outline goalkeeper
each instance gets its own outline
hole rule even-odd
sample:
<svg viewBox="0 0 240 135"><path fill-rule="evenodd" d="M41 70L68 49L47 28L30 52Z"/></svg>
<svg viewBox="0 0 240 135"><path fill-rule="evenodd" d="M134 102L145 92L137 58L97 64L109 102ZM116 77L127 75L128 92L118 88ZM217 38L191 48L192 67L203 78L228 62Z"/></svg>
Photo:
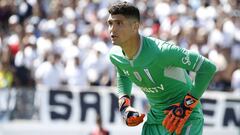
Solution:
<svg viewBox="0 0 240 135"><path fill-rule="evenodd" d="M144 121L145 114L143 114L132 107L130 98L131 94L132 84L133 83L140 87L145 94L151 107L147 115L147 119L143 126L142 135L168 135L172 134L201 135L203 126L203 114L201 108L200 98L204 92L216 71L215 65L205 58L197 53L186 50L177 46L172 43L154 38L142 36L139 32L140 18L139 11L136 7L126 2L120 2L112 5L109 9L109 16L107 22L112 44L116 45L110 50L110 59L117 69L117 82L119 101L119 109L125 121L128 126L136 126ZM196 72L195 80L192 81L186 71L191 71Z"/></svg>

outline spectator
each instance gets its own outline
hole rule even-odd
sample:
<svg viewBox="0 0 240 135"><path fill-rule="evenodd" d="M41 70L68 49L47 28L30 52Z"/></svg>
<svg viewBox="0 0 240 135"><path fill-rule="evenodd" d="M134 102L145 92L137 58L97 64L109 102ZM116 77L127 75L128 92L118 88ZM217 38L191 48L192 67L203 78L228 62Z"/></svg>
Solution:
<svg viewBox="0 0 240 135"><path fill-rule="evenodd" d="M0 1L0 18L1 22L0 25L0 29L2 29L2 30L7 32L8 31L7 27L8 29L8 20L13 13L14 12L14 8L12 8L11 4L14 3L14 0L11 0L7 1Z"/></svg>
<svg viewBox="0 0 240 135"><path fill-rule="evenodd" d="M7 119L9 118L6 116L10 115L8 113L9 109L9 105L10 89L8 88L12 87L13 81L13 72L11 70L9 63L5 63L7 62L2 63L2 60L0 63L0 121Z"/></svg>
<svg viewBox="0 0 240 135"><path fill-rule="evenodd" d="M239 94L240 94L240 63L238 63L238 69L237 69L233 72L231 80L232 82L231 81L232 87L234 89L234 93Z"/></svg>
<svg viewBox="0 0 240 135"><path fill-rule="evenodd" d="M72 0L68 1L62 0L57 1L37 0L21 0L17 1L11 0L0 1L0 49L0 53L5 53L3 48L10 48L9 60L15 72L16 79L14 84L21 85L28 82L32 78L39 82L39 78L35 78L36 70L41 65L46 62L44 59L47 52L51 51L58 52L61 56L59 60L70 69L69 60L78 55L88 79L86 84L97 85L114 85L113 78L114 74L112 65L107 63L105 54L110 48L108 38L103 38L106 34L107 27L105 22L107 15L107 8L111 1L92 1ZM136 1L132 0L136 6L140 7L140 11L143 23L141 27L141 33L164 39L171 39L182 47L196 51L213 60L218 66L219 70L211 86L217 90L233 89L232 80L233 71L235 71L236 67L235 61L240 59L239 54L239 44L240 40L239 35L240 27L239 10L240 2L235 0L217 0L211 1L207 0L201 1L177 0L174 1L166 0L161 1L157 0L142 0ZM31 85L34 85L34 80Z"/></svg>
<svg viewBox="0 0 240 135"><path fill-rule="evenodd" d="M107 56L108 48L105 42L97 41L93 46L93 48L87 57L84 64L84 68L87 69L88 69L87 72L88 81L89 80L91 85L107 85L108 81L110 81L111 81L109 75L110 64ZM108 74L107 81L101 81L102 79L104 80L106 76L107 73L107 76Z"/></svg>
<svg viewBox="0 0 240 135"><path fill-rule="evenodd" d="M64 74L63 76L64 70L62 63L61 65L60 59L60 55L52 52L49 52L47 56L47 60L39 65L40 66L36 69L35 76L37 83L38 84L43 85L51 89L53 88L57 88L61 86L64 80Z"/></svg>
<svg viewBox="0 0 240 135"><path fill-rule="evenodd" d="M96 127L92 132L90 135L110 135L109 131L107 129L103 128L102 121L101 117L98 115L96 119Z"/></svg>
<svg viewBox="0 0 240 135"><path fill-rule="evenodd" d="M0 89L7 88L8 88L12 87L14 79L13 80L14 76L12 69L9 64L9 63L4 62L3 64L1 61L0 66Z"/></svg>
<svg viewBox="0 0 240 135"><path fill-rule="evenodd" d="M76 57L74 58L66 64L65 71L66 78L67 80L67 84L71 86L87 86L89 85L88 82L85 70L82 65L82 63L80 59L78 58L80 57Z"/></svg>

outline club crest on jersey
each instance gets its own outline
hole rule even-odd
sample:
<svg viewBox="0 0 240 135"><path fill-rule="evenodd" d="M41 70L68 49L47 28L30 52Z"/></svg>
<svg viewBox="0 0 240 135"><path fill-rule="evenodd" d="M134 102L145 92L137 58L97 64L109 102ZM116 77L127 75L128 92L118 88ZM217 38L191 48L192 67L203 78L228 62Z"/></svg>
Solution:
<svg viewBox="0 0 240 135"><path fill-rule="evenodd" d="M138 81L142 81L142 78L138 72L134 72L134 74L136 78Z"/></svg>

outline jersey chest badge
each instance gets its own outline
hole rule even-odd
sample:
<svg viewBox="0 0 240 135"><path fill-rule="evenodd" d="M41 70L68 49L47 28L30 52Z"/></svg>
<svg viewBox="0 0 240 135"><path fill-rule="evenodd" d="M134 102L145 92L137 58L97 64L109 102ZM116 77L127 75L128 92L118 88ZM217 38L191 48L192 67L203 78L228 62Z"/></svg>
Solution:
<svg viewBox="0 0 240 135"><path fill-rule="evenodd" d="M142 78L138 72L134 72L134 74L136 78L138 81L142 81Z"/></svg>

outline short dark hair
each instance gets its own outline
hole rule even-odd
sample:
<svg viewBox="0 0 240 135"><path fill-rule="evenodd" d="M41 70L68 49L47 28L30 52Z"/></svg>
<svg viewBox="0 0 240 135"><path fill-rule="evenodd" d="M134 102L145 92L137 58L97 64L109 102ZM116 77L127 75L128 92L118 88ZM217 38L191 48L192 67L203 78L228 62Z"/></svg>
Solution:
<svg viewBox="0 0 240 135"><path fill-rule="evenodd" d="M126 17L134 18L138 20L140 23L140 14L139 9L132 4L129 3L125 1L123 2L119 2L114 4L110 7L108 11L111 15L115 15L120 14Z"/></svg>

